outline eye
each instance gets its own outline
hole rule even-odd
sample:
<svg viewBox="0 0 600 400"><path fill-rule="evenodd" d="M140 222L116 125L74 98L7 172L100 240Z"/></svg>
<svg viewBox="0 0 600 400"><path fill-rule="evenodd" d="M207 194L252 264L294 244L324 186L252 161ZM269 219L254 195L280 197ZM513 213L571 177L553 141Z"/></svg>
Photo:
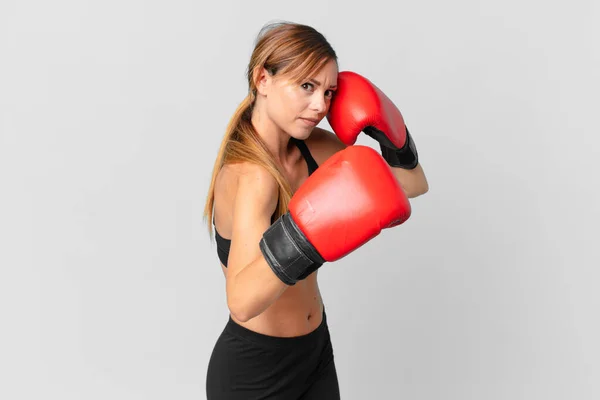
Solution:
<svg viewBox="0 0 600 400"><path fill-rule="evenodd" d="M311 89L315 86L311 83L307 83L309 82L302 84L301 86L306 90L313 90Z"/></svg>
<svg viewBox="0 0 600 400"><path fill-rule="evenodd" d="M329 98L333 97L335 91L333 90L327 90L326 93L326 97L331 97Z"/></svg>

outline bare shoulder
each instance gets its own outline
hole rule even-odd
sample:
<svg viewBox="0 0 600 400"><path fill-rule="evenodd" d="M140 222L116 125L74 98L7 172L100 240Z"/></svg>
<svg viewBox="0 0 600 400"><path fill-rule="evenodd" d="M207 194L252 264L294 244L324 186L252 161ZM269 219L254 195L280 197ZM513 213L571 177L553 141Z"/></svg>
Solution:
<svg viewBox="0 0 600 400"><path fill-rule="evenodd" d="M232 221L235 214L247 214L250 210L261 216L274 212L277 202L278 188L276 180L265 168L259 165L247 162L224 165L219 172L215 184L215 203L214 210L217 223L221 235L230 237L232 233Z"/></svg>
<svg viewBox="0 0 600 400"><path fill-rule="evenodd" d="M235 178L236 183L235 194L235 205L237 209L250 210L261 216L267 216L274 212L277 204L278 196L278 186L277 182L270 172L264 167L260 165L248 162L244 162L231 165L230 172Z"/></svg>
<svg viewBox="0 0 600 400"><path fill-rule="evenodd" d="M219 172L218 177L222 182L222 183L231 187L231 185L237 185L240 183L246 183L250 180L258 184L269 186L276 186L276 182L274 178L266 168L255 163L247 162L238 162L224 165Z"/></svg>
<svg viewBox="0 0 600 400"><path fill-rule="evenodd" d="M325 129L316 127L312 131L310 136L305 141L317 163L320 165L337 152L346 148L347 146L339 140L335 133Z"/></svg>

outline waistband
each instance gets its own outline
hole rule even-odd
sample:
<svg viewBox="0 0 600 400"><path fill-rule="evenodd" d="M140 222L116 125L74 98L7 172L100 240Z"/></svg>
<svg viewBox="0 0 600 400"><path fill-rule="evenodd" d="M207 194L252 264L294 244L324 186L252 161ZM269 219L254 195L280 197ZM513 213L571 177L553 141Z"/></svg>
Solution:
<svg viewBox="0 0 600 400"><path fill-rule="evenodd" d="M225 327L225 331L247 340L251 341L257 344L272 347L285 347L290 346L294 347L301 346L306 344L313 343L321 337L327 332L327 322L325 309L323 308L322 320L318 327L306 334L292 337L284 337L272 336L253 331L241 325L240 325L229 316L228 322Z"/></svg>

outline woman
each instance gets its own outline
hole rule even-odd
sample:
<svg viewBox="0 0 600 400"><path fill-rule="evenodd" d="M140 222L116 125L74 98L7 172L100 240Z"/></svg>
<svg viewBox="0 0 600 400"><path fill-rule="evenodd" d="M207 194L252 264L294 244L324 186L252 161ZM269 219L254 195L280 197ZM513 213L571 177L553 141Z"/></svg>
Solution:
<svg viewBox="0 0 600 400"><path fill-rule="evenodd" d="M317 281L317 265L306 267L290 282L276 268L278 263L267 255L264 248L280 246L277 242L265 244L265 232L286 213L291 199L308 177L333 155L348 147L335 134L315 126L328 114L338 81L337 55L324 36L311 27L293 23L278 23L266 26L259 35L247 69L248 93L231 120L216 159L205 212L208 221L214 224L218 253L226 282L226 293L230 317L214 348L208 367L206 386L208 399L332 399L341 398L325 312ZM393 174L408 197L415 197L427 191L427 182L418 161L409 167L392 167Z"/></svg>

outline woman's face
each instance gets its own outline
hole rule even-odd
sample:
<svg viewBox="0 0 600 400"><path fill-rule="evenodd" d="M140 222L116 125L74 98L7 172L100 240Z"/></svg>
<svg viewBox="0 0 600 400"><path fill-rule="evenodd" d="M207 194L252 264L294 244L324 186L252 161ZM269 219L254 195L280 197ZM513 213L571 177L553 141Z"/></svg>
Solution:
<svg viewBox="0 0 600 400"><path fill-rule="evenodd" d="M327 114L333 93L337 83L338 70L337 63L332 60L327 63L315 76L311 76L301 83L297 84L276 76L270 83L266 95L266 111L269 118L282 130L291 136L298 139L304 139L308 137L314 128Z"/></svg>

